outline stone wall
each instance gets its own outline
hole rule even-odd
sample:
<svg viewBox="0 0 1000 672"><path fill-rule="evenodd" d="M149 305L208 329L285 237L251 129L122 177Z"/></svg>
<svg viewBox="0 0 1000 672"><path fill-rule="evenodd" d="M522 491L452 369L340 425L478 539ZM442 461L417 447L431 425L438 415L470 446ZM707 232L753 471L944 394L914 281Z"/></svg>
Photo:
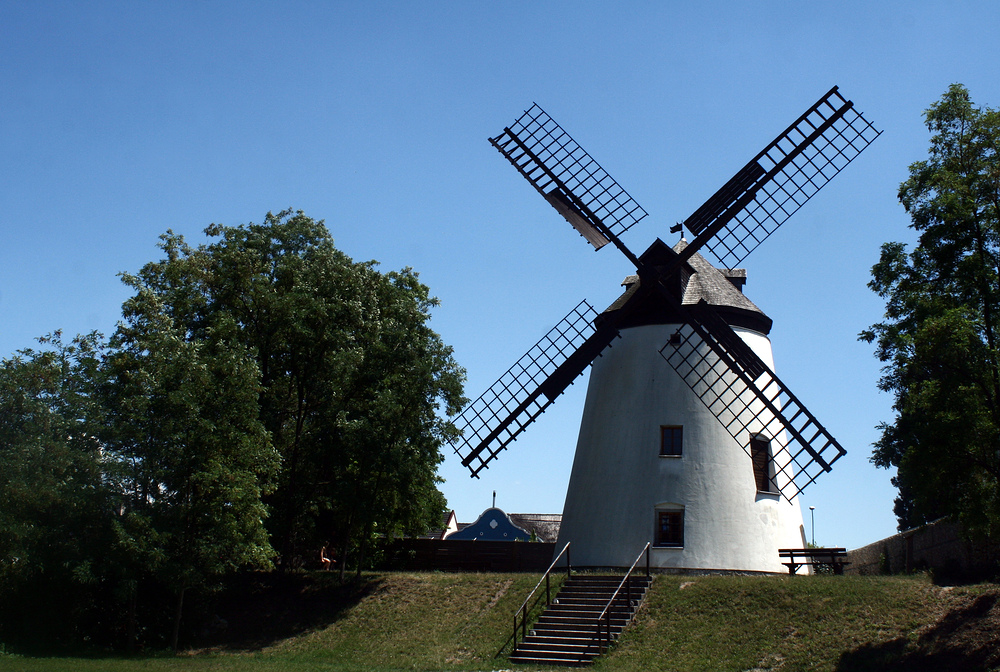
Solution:
<svg viewBox="0 0 1000 672"><path fill-rule="evenodd" d="M910 572L930 569L940 574L969 577L992 574L997 571L997 560L1000 556L1000 544L976 543L965 537L957 524L949 520L942 519L927 525L900 533L869 545L848 552L849 565L844 569L847 574L877 574Z"/></svg>

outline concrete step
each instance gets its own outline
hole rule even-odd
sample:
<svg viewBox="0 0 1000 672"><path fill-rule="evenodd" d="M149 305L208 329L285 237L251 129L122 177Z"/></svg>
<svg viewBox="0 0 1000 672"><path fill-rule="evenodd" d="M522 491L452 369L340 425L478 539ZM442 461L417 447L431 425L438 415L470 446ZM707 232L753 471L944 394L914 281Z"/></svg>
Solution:
<svg viewBox="0 0 1000 672"><path fill-rule="evenodd" d="M551 623L574 622L591 623L596 624L599 620L603 622L610 618L613 623L617 621L628 621L634 615L634 611L613 611L598 620L599 612L576 611L570 610L547 611L542 618L546 618L549 620L539 621L535 623Z"/></svg>
<svg viewBox="0 0 1000 672"><path fill-rule="evenodd" d="M633 597L644 595L648 589L633 586L629 591L624 587L616 593L612 590L604 591L584 591L562 592L557 596L553 598L553 602L580 601L600 601L607 603L614 596L615 601L628 599L629 594Z"/></svg>
<svg viewBox="0 0 1000 672"><path fill-rule="evenodd" d="M549 608L554 608L567 607L580 609L581 608L590 608L595 609L599 612L609 606L609 598L561 598L552 602ZM626 596L619 596L611 604L611 608L627 608L631 604ZM633 602L641 598L640 596L633 592L632 599Z"/></svg>
<svg viewBox="0 0 1000 672"><path fill-rule="evenodd" d="M624 605L606 610L601 609L568 605L566 606L561 606L547 610L544 615L556 616L575 617L585 618L595 620L603 614L612 616L610 618L629 618L635 611L635 607L630 608Z"/></svg>
<svg viewBox="0 0 1000 672"><path fill-rule="evenodd" d="M555 600L550 604L548 608L553 609L563 608L596 610L598 613L606 608L626 608L632 605L642 597L633 593L631 602L625 597L617 598L611 602L607 599L594 599L572 598Z"/></svg>
<svg viewBox="0 0 1000 672"><path fill-rule="evenodd" d="M595 615L575 615L549 614L546 612L536 621L536 625L545 624L578 624L583 625L596 626L598 621ZM625 614L612 614L610 620L612 626L626 623L631 619ZM607 619L601 619L603 623Z"/></svg>
<svg viewBox="0 0 1000 672"><path fill-rule="evenodd" d="M564 649L528 646L521 646L520 643L511 657L512 661L515 656L521 657L544 658L553 660L586 662L591 660L601 653L596 646L589 650L568 648Z"/></svg>
<svg viewBox="0 0 1000 672"><path fill-rule="evenodd" d="M578 655L588 653L599 653L598 640L590 640L568 641L548 642L536 640L526 640L518 645L517 650L522 653L527 653L564 654L574 653Z"/></svg>
<svg viewBox="0 0 1000 672"><path fill-rule="evenodd" d="M526 656L512 655L508 658L511 662L529 665L556 665L566 667L588 667L594 658L588 658L584 660L567 660L545 657L524 655Z"/></svg>
<svg viewBox="0 0 1000 672"><path fill-rule="evenodd" d="M584 622L575 622L556 621L544 623L537 623L528 630L529 633L533 632L538 635L553 633L584 633L579 636L589 636L597 631L597 622L592 620ZM624 620L620 619L613 619L611 628L613 633L617 629L621 629Z"/></svg>
<svg viewBox="0 0 1000 672"><path fill-rule="evenodd" d="M549 619L542 621L536 621L536 623L557 623L576 622L597 624L598 620L604 622L610 617L612 623L619 621L626 621L630 620L634 613L633 611L614 611L607 614L602 618L598 619L600 612L592 611L593 612L566 610L560 610L556 611L550 611L543 614L543 618Z"/></svg>
<svg viewBox="0 0 1000 672"><path fill-rule="evenodd" d="M593 632L566 631L567 632L554 631L535 634L525 639L523 643L543 645L556 645L579 648L581 647L585 648L594 644L595 637Z"/></svg>
<svg viewBox="0 0 1000 672"><path fill-rule="evenodd" d="M563 584L568 586L585 585L599 585L604 584L617 586L624 579L624 575L581 575L577 574L572 576ZM650 582L653 578L642 575L633 575L629 580L634 583L645 582Z"/></svg>
<svg viewBox="0 0 1000 672"><path fill-rule="evenodd" d="M598 631L598 624L593 621L589 623L554 623L540 624L527 631L529 635L542 636L552 635L574 637L594 637ZM613 635L622 631L627 624L625 620L612 621L610 629ZM603 621L600 625L600 632L606 632L607 626Z"/></svg>

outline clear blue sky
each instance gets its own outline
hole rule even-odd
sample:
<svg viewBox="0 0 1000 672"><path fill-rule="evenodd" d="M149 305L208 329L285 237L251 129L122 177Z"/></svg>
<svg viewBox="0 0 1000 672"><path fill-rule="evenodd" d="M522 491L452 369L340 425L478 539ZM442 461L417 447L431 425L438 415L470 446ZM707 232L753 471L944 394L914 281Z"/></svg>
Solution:
<svg viewBox="0 0 1000 672"><path fill-rule="evenodd" d="M0 327L0 356L8 356L47 332L113 331L126 292L116 276L158 257L157 236L169 227L198 243L208 223L242 224L290 206L327 221L339 247L357 260L377 259L385 270L413 266L441 301L432 323L468 371L467 395L475 397L583 297L600 309L614 300L630 265L612 248L595 254L486 142L535 101L561 123L651 214L624 237L637 253L656 237L675 242L667 227L686 217L753 155L835 83L885 134L747 260L747 294L774 319L772 338L777 373L850 452L834 470L804 492L802 507L815 506L817 543L857 547L895 532L890 475L868 463L877 422L891 418L890 399L875 390L880 365L855 335L881 317L883 304L865 287L883 241L913 239L895 195L910 163L925 156L928 138L920 113L954 82L965 83L978 103L1000 107L999 3L993 2L590 2L158 2L0 2ZM442 468L443 490L462 521L473 521L492 501L512 512L561 512L587 380L583 378L478 481L471 479L451 453Z"/></svg>

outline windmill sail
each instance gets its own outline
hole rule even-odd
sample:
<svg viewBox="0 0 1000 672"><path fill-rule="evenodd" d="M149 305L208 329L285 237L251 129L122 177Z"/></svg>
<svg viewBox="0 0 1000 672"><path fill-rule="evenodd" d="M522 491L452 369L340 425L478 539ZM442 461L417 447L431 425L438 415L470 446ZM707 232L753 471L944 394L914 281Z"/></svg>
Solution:
<svg viewBox="0 0 1000 672"><path fill-rule="evenodd" d="M647 215L644 209L538 105L534 104L531 108L490 142L501 152L542 196L589 242L597 249L614 240Z"/></svg>
<svg viewBox="0 0 1000 672"><path fill-rule="evenodd" d="M683 223L697 236L690 246L691 253L705 247L722 267L734 268L750 253L881 134L834 87L763 150Z"/></svg>
<svg viewBox="0 0 1000 672"><path fill-rule="evenodd" d="M710 306L702 302L688 309L689 323L681 328L679 338L672 339L659 352L752 459L752 438L763 435L772 441L775 474L772 483L790 501L822 473L829 471L834 462L846 453L840 445L768 367ZM785 439L786 433L793 439L790 443Z"/></svg>
<svg viewBox="0 0 1000 672"><path fill-rule="evenodd" d="M490 142L596 250L611 242L635 264L646 294L659 294L682 324L677 336L659 352L756 463L765 458L760 447L761 436L771 441L774 488L790 500L846 452L709 304L683 305L677 294L691 271L688 264L703 247L725 268L733 268L881 134L834 87L758 154L684 222L696 239L668 258L651 265L633 255L618 237L647 215L645 211L550 117L536 104ZM464 427L462 442L455 449L474 476L541 414L615 338L638 299L600 317L584 301L459 416L457 424Z"/></svg>
<svg viewBox="0 0 1000 672"><path fill-rule="evenodd" d="M617 334L617 330L595 327L596 310L583 300L575 308L499 378L484 394L466 406L454 423L462 429L463 436L453 449L462 457L462 462L475 476L547 408Z"/></svg>

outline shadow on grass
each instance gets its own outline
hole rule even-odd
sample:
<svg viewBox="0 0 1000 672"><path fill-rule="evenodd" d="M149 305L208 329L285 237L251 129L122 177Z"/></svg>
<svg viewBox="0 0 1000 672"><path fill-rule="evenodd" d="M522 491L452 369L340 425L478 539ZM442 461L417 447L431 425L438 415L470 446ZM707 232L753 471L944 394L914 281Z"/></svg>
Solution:
<svg viewBox="0 0 1000 672"><path fill-rule="evenodd" d="M937 672L943 670L961 670L965 671L994 670L1000 668L1000 647L997 642L997 634L1000 623L1000 608L997 594L985 594L954 608L947 613L932 627L921 635L915 645L902 638L875 645L867 645L841 655L837 668L838 672L860 672L871 670L894 672Z"/></svg>
<svg viewBox="0 0 1000 672"><path fill-rule="evenodd" d="M367 596L380 590L385 582L381 576L350 577L342 584L335 572L282 572L248 572L230 578L220 591L212 593L193 593L185 602L179 645L181 650L254 651L291 637L334 624ZM70 638L61 631L30 637L30 628L18 638L0 642L0 653L36 658L66 657L83 658L144 658L175 657L175 653L167 647L165 633L169 633L170 620L164 617L157 621L154 628L144 627L135 653L125 652L123 632L104 633L108 642L118 640L121 645L99 644L87 637ZM167 593L148 595L143 605L142 616L170 615L173 596ZM105 627L113 620L99 617L118 605L109 604L95 611L95 627Z"/></svg>
<svg viewBox="0 0 1000 672"><path fill-rule="evenodd" d="M350 579L341 585L335 573L317 572L289 573L272 572L247 574L232 579L224 590L203 606L202 612L186 638L185 645L191 648L214 648L228 650L258 650L285 639L327 626L339 620L365 597L378 591L384 582L379 576Z"/></svg>

